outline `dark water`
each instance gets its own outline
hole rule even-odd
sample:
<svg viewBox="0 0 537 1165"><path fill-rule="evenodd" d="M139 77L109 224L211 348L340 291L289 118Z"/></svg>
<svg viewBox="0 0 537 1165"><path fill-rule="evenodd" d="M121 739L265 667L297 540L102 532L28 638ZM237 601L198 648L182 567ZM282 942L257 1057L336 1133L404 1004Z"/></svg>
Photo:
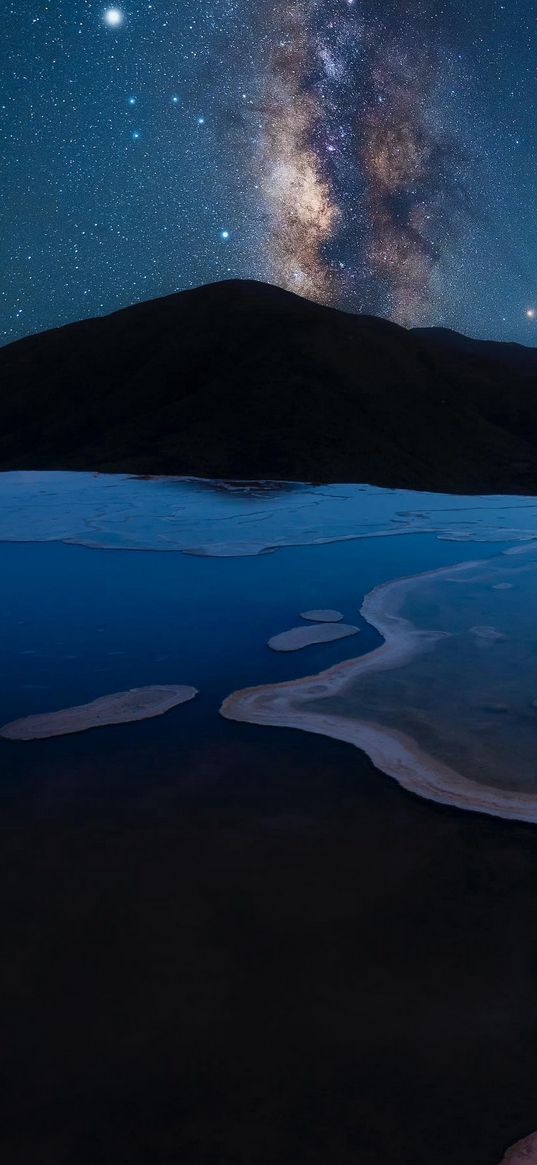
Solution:
<svg viewBox="0 0 537 1165"><path fill-rule="evenodd" d="M55 739L22 744L0 740L3 810L24 816L46 800L49 813L64 812L66 797L75 815L87 810L81 772L92 782L92 799L121 812L141 797L145 810L165 772L169 797L176 798L185 772L191 772L195 757L207 757L219 745L230 747L248 735L263 749L269 729L252 733L222 720L217 711L223 698L237 688L313 673L343 659L371 650L381 641L375 630L359 616L363 595L387 578L497 552L495 544L464 546L439 541L427 534L399 538L379 538L292 549L241 559L208 559L172 553L106 551L59 544L0 544L0 565L3 603L0 613L0 722L81 703L106 693L146 684L187 683L199 688L199 698L159 719ZM346 641L312 647L297 653L274 653L265 644L273 634L299 623L300 610L332 606L360 628L360 634ZM48 786L67 773L65 792L57 808ZM301 749L320 747L301 738Z"/></svg>
<svg viewBox="0 0 537 1165"><path fill-rule="evenodd" d="M364 593L387 578L499 552L500 545L459 546L419 535L303 548L237 560L92 550L65 545L0 545L2 608L0 614L2 722L147 682L193 683L202 693L195 701L153 721L27 745L0 741L2 816L0 910L4 955L0 965L2 1105L0 1150L7 1165L187 1163L214 1165L497 1165L505 1148L537 1124L534 1054L536 1031L535 829L451 810L415 799L376 771L358 751L319 736L227 723L216 714L221 699L235 688L299 675L375 647L378 638L356 613ZM275 655L264 646L269 636L296 623L300 609L334 606L362 628L356 638L290 655Z"/></svg>

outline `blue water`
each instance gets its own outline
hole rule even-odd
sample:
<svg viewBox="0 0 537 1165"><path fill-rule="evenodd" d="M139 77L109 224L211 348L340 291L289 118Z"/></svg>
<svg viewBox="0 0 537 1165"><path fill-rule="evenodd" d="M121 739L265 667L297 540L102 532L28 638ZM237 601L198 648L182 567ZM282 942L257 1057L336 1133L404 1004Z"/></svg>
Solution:
<svg viewBox="0 0 537 1165"><path fill-rule="evenodd" d="M131 782L152 784L166 774L167 785L184 778L186 767L211 765L220 746L247 734L254 747L263 748L269 732L285 745L281 731L230 724L217 715L221 699L237 688L314 673L340 660L371 650L380 641L376 632L357 613L365 593L387 579L479 557L496 555L504 544L461 544L438 541L432 534L404 535L286 549L255 557L219 559L153 552L100 550L58 543L0 544L1 609L0 722L88 701L106 693L153 683L191 683L201 691L196 700L153 720L33 743L0 742L1 791L10 798L24 795L25 779L47 781L61 773L73 797L78 781L113 782L120 803ZM358 637L287 654L273 653L265 644L271 636L300 622L299 611L319 607L335 607L361 628Z"/></svg>

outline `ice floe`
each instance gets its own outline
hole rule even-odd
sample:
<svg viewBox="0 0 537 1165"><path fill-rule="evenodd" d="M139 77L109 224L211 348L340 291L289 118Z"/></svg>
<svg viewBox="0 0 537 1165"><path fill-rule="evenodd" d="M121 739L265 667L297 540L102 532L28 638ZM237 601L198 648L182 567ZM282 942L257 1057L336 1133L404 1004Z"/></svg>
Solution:
<svg viewBox="0 0 537 1165"><path fill-rule="evenodd" d="M537 497L443 495L360 485L318 485L279 482L235 483L169 477L141 478L122 475L51 471L14 471L0 473L0 541L59 541L111 549L175 551L210 557L235 557L255 555L293 546L317 545L349 539L419 533L435 533L439 538L464 542L505 541L527 543L537 539Z"/></svg>

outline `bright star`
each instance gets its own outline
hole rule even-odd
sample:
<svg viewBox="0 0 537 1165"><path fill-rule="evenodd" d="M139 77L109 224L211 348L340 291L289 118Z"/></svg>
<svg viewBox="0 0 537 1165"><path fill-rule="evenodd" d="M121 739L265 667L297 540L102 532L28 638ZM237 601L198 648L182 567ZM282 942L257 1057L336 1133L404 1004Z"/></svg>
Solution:
<svg viewBox="0 0 537 1165"><path fill-rule="evenodd" d="M222 240L227 241L230 237L230 231L226 229L225 229L220 232L220 236Z"/></svg>
<svg viewBox="0 0 537 1165"><path fill-rule="evenodd" d="M536 315L536 310L532 308L528 309L527 308L526 315L529 320L530 319L534 319Z"/></svg>
<svg viewBox="0 0 537 1165"><path fill-rule="evenodd" d="M203 125L205 122L205 118L202 116L201 116L197 118L197 121L199 125Z"/></svg>
<svg viewBox="0 0 537 1165"><path fill-rule="evenodd" d="M103 20L110 27L118 27L124 22L125 18L124 14L119 8L109 8L104 13Z"/></svg>
<svg viewBox="0 0 537 1165"><path fill-rule="evenodd" d="M128 99L128 103L130 106L134 106L136 104L136 100L137 100L135 96L130 96Z"/></svg>
<svg viewBox="0 0 537 1165"><path fill-rule="evenodd" d="M132 132L132 139L136 141L140 139L141 133L140 135L140 131L136 130Z"/></svg>

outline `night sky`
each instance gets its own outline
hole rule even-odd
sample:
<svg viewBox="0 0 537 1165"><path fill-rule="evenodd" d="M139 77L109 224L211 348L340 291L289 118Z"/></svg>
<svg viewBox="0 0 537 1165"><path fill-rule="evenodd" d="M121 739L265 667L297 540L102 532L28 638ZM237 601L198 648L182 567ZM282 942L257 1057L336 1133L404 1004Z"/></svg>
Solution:
<svg viewBox="0 0 537 1165"><path fill-rule="evenodd" d="M439 323L475 335L537 343L537 119L537 14L529 0L273 0L174 0L129 0L115 8L88 0L15 1L2 19L4 88L0 104L2 193L1 270L1 341L213 280L239 276L268 280L328 304L381 314L408 325Z"/></svg>

